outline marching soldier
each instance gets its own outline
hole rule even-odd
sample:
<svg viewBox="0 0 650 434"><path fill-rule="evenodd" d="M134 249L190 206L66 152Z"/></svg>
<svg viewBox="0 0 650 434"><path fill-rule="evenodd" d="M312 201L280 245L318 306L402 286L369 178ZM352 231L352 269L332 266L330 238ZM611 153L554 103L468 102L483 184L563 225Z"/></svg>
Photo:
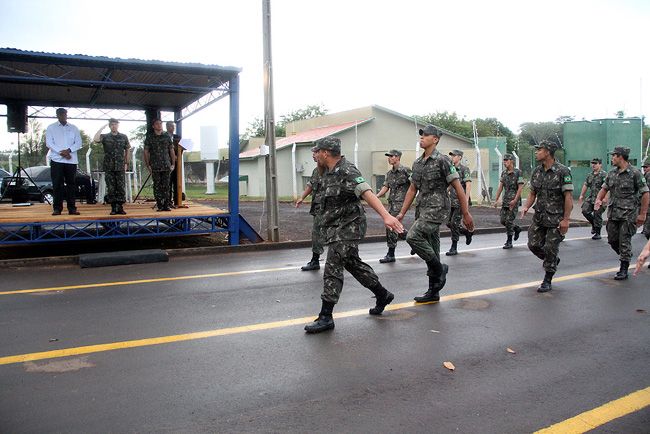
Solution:
<svg viewBox="0 0 650 434"><path fill-rule="evenodd" d="M312 258L305 266L301 267L302 271L320 270L319 259L324 251L324 237L322 205L322 177L324 172L324 168L318 164L317 157L318 150L315 146L312 150L312 157L317 164L313 171L310 180L307 185L301 196L295 203L297 209L307 196L311 194L311 203L309 213L313 216L312 237Z"/></svg>
<svg viewBox="0 0 650 434"><path fill-rule="evenodd" d="M450 184L457 193L465 227L472 232L474 228L473 220L468 208L468 202L460 183L458 174L450 159L437 150L437 146L443 133L432 125L428 125L423 129L419 129L420 139L420 147L425 151L413 164L411 179L411 184L407 192L401 211L396 217L401 221L411 205L417 194L417 201L415 215L415 221L408 232L406 240L416 254L427 263L428 288L424 295L413 298L417 302L439 301L439 292L445 285L448 266L440 262L440 225L448 221L451 206L447 189Z"/></svg>
<svg viewBox="0 0 650 434"><path fill-rule="evenodd" d="M404 228L397 219L389 214L354 165L341 156L340 139L332 137L326 137L315 142L316 157L319 164L326 169L322 179L323 197L323 221L328 249L324 275L324 289L321 296L322 306L318 319L304 327L307 333L318 333L335 328L332 314L334 306L338 301L343 287L344 270L348 271L365 287L372 291L376 298L376 305L368 311L372 315L380 315L386 306L394 300L394 295L381 285L377 276L371 267L360 259L358 252L359 241L364 237L366 230L366 221L364 208L361 202L363 198L382 218L386 227L401 233Z"/></svg>
<svg viewBox="0 0 650 434"><path fill-rule="evenodd" d="M591 161L592 172L586 178L579 197L579 202L584 201L581 208L583 216L587 219L592 226L592 239L597 240L601 239L601 232L603 221L602 216L606 207L602 206L597 210L594 209L594 203L606 177L607 173L602 170L602 160L599 158L593 158ZM585 194L589 189L589 193L585 200Z"/></svg>
<svg viewBox="0 0 650 434"><path fill-rule="evenodd" d="M514 159L512 154L506 153L503 157L503 162L506 170L502 172L495 199L494 207L498 207L499 197L503 191L503 200L501 205L500 218L500 222L506 228L507 240L502 249L509 249L513 248L512 242L514 237L514 241L518 240L521 230L519 226L514 223L517 213L522 190L524 185L524 180L520 170L514 167Z"/></svg>
<svg viewBox="0 0 650 434"><path fill-rule="evenodd" d="M128 138L125 134L119 133L119 120L112 118L107 122L111 133L105 134L100 134L106 126L105 124L95 135L93 140L97 143L102 143L104 152L104 156L103 167L107 191L106 197L106 201L111 204L111 210L110 215L114 215L118 214L125 215L123 205L126 201L125 187L125 173L128 167L130 143Z"/></svg>
<svg viewBox="0 0 650 434"><path fill-rule="evenodd" d="M533 171L531 178L531 189L525 205L522 210L522 219L534 203L535 214L528 230L528 247L538 258L542 259L545 276L537 291L541 293L552 290L552 280L560 260L558 256L559 245L568 230L571 211L573 207L573 199L572 194L573 188L571 172L567 167L556 161L554 155L559 145L548 141L543 141L535 146L535 158L539 164Z"/></svg>
<svg viewBox="0 0 650 434"><path fill-rule="evenodd" d="M646 185L650 186L650 157L647 157L643 163L642 168L644 173L644 177L646 181ZM646 216L646 219L644 224L642 233L645 235L646 239L650 239L650 217Z"/></svg>
<svg viewBox="0 0 650 434"><path fill-rule="evenodd" d="M448 256L453 256L458 254L457 249L460 234L464 235L466 239L466 245L471 244L473 233L461 226L461 219L460 204L455 189L450 187L449 192L451 204L451 208L449 218L447 225L451 231L451 239L452 243L450 249L446 254ZM471 192L471 172L469 168L461 163L463 155L462 150L454 149L449 154L452 162L458 173L461 186L467 197L468 188Z"/></svg>
<svg viewBox="0 0 650 434"><path fill-rule="evenodd" d="M402 207L406 193L410 185L410 169L401 164L402 151L394 149L385 154L388 158L388 163L393 167L386 174L385 181L377 196L379 198L383 197L389 191L389 196L388 200L389 206L389 214L396 217ZM390 263L395 262L395 251L399 235L392 230L386 229L388 251L385 257L379 260L380 263Z"/></svg>
<svg viewBox="0 0 650 434"><path fill-rule="evenodd" d="M649 199L648 186L644 177L639 170L632 166L628 161L630 151L628 147L618 146L611 152L613 168L609 171L595 202L594 208L597 210L601 207L606 194L610 194L608 206L608 220L606 228L608 236L608 242L614 251L619 255L620 263L620 268L614 277L615 280L624 280L628 278L628 270L632 254L631 238L636 232L636 228L645 223ZM639 209L639 196L641 197Z"/></svg>

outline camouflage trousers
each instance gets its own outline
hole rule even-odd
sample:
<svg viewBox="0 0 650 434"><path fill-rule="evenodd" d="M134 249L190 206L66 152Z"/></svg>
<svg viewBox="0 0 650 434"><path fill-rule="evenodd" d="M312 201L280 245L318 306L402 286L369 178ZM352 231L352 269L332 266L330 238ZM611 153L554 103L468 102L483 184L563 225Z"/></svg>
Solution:
<svg viewBox="0 0 650 434"><path fill-rule="evenodd" d="M515 227L518 227L518 225L514 224L517 214L518 208L516 205L512 210L507 206L501 208L500 215L500 222L506 229L507 235L513 235Z"/></svg>
<svg viewBox="0 0 650 434"><path fill-rule="evenodd" d="M437 223L423 219L418 218L411 227L408 232L406 238L407 242L415 253L426 262L435 260L440 262L440 223Z"/></svg>
<svg viewBox="0 0 650 434"><path fill-rule="evenodd" d="M153 171L152 173L153 187L154 195L158 209L170 207L170 191L169 193L170 185L169 181L170 177L170 173L169 169L164 171Z"/></svg>
<svg viewBox="0 0 650 434"><path fill-rule="evenodd" d="M557 263L560 243L564 238L558 227L547 227L543 226L533 218L533 220L528 230L528 249L539 258L543 260L543 267L546 272L555 273L557 268Z"/></svg>
<svg viewBox="0 0 650 434"><path fill-rule="evenodd" d="M603 224L603 220L602 216L605 210L606 210L606 206L601 206L598 211L594 209L594 204L587 201L583 202L581 209L583 215L589 222L593 228L602 228Z"/></svg>
<svg viewBox="0 0 650 434"><path fill-rule="evenodd" d="M399 234L389 229L386 229L387 244L389 248L396 248L399 237ZM399 213L404 202L390 202L389 213L392 216L397 216Z"/></svg>
<svg viewBox="0 0 650 434"><path fill-rule="evenodd" d="M347 240L343 241L334 242L328 245L327 257L324 272L324 289L321 295L322 300L328 302L337 303L343 288L344 276L344 270L347 270L360 283L365 287L370 289L375 287L379 284L379 280L373 269L367 264L360 259L358 251L358 240Z"/></svg>
<svg viewBox="0 0 650 434"><path fill-rule="evenodd" d="M105 180L107 192L105 199L106 202L111 204L118 203L122 204L126 201L125 188L126 188L125 175L125 171L105 171Z"/></svg>
<svg viewBox="0 0 650 434"><path fill-rule="evenodd" d="M312 254L322 255L324 251L325 238L325 234L323 221L323 217L322 213L317 213L313 215L312 238Z"/></svg>
<svg viewBox="0 0 650 434"><path fill-rule="evenodd" d="M636 223L628 220L613 220L609 219L606 226L608 237L608 242L614 251L618 254L621 261L630 261L632 257L632 237L636 232Z"/></svg>
<svg viewBox="0 0 650 434"><path fill-rule="evenodd" d="M451 240L457 242L461 234L464 235L468 235L470 232L465 228L461 225L462 221L462 217L460 207L453 207L452 205L450 212L449 219L447 223L447 227L451 230Z"/></svg>

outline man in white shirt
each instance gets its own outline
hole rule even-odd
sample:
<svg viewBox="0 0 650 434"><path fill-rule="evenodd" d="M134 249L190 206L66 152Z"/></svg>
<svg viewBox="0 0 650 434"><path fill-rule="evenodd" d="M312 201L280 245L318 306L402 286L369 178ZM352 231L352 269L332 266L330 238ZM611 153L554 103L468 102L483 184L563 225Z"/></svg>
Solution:
<svg viewBox="0 0 650 434"><path fill-rule="evenodd" d="M82 147L82 143L79 129L75 126L67 122L67 110L59 107L56 111L58 121L48 126L46 130L46 146L50 149L51 165L51 174L54 192L53 215L60 215L63 208L63 198L65 193L69 215L78 215L80 214L76 207L75 202L76 189L75 180L78 161L77 152Z"/></svg>

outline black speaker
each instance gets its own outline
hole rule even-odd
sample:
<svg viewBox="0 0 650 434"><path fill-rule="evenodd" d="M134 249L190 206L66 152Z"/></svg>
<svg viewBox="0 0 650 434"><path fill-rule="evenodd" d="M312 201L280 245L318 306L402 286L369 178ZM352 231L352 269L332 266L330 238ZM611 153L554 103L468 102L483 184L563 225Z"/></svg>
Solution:
<svg viewBox="0 0 650 434"><path fill-rule="evenodd" d="M28 124L27 119L27 105L12 104L8 104L7 107L7 126L8 132L26 133Z"/></svg>

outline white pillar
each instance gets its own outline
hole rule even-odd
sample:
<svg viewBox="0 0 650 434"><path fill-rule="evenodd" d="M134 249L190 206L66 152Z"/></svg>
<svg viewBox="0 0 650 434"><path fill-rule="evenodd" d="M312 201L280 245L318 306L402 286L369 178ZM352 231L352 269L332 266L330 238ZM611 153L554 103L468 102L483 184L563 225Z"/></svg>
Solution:
<svg viewBox="0 0 650 434"><path fill-rule="evenodd" d="M206 194L215 194L215 184L214 177L215 179L214 169L214 165L212 161L208 161L207 163L206 161L206 179L207 187Z"/></svg>
<svg viewBox="0 0 650 434"><path fill-rule="evenodd" d="M297 186L296 164L296 143L293 143L292 148L292 185L293 197L294 201L298 199Z"/></svg>

